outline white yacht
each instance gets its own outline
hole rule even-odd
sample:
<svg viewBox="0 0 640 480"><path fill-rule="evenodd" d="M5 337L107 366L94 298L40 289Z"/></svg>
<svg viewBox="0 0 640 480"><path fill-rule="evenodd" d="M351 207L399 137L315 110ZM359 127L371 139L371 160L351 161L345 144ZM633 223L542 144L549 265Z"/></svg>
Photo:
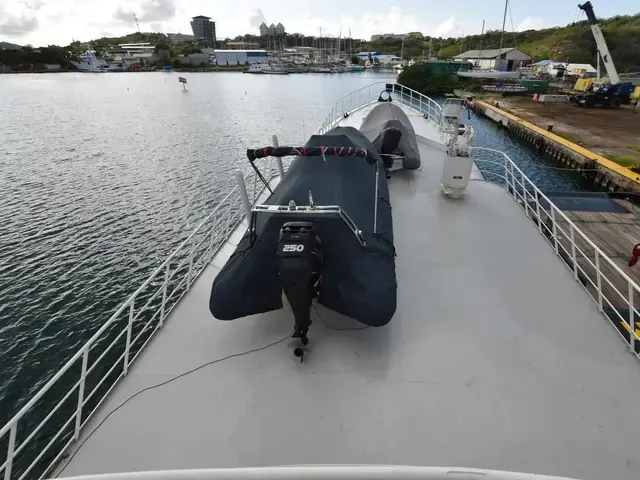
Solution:
<svg viewBox="0 0 640 480"><path fill-rule="evenodd" d="M4 479L72 478L91 479L261 479L412 479L556 480L560 478L634 480L640 479L638 409L640 382L636 333L638 286L595 245L595 258L583 254L590 240L502 151L473 148L473 129L460 124L462 104L450 99L442 105L402 85L377 83L338 99L306 146L280 147L247 146L253 172L236 171L236 184L187 239L153 273L74 356L0 430ZM398 287L373 302L394 302L385 326L369 327L323 304L323 293L314 301L305 335L295 335L300 313L288 307L294 297L281 291L282 272L265 282L256 276L228 298L247 294L246 305L258 303L261 289L276 291L281 307L226 323L211 316L212 284L231 274L246 252L238 246L262 242L261 225L280 215L309 219L328 214L346 236L342 248L355 252L384 244L394 269L370 275L366 282L350 285L356 295L368 295L380 277ZM627 299L629 336L621 337L606 314L607 284L626 282L621 300ZM318 167L318 151L329 169L339 154L345 171L362 175L358 181L334 181L319 188L320 175L297 177L307 161ZM371 149L338 145L340 133L371 134L370 126L384 125ZM355 206L372 217L324 201L335 194L352 200L374 184L375 195ZM323 277L313 283L327 280L332 261L345 253L323 240ZM308 202L294 202L282 195L298 181L309 182ZM274 264L285 249L305 265L307 252L294 243L270 249ZM387 141L401 131L413 131L415 148L397 149ZM375 113L384 102L397 106L395 117L376 124ZM586 261L596 276L589 290L578 279ZM391 226L392 243L381 241L380 223ZM493 170L481 173L473 161L481 157ZM246 307L218 301L214 309ZM298 155L289 168L279 155Z"/></svg>
<svg viewBox="0 0 640 480"><path fill-rule="evenodd" d="M285 75L289 72L283 67L277 66L273 66L269 64L256 63L250 65L248 69L243 71L243 73L260 74L270 74Z"/></svg>
<svg viewBox="0 0 640 480"><path fill-rule="evenodd" d="M107 72L110 68L110 67L107 61L97 59L95 53L90 44L87 44L87 51L84 53L78 56L78 61L70 61L76 67L78 71L86 73L102 73Z"/></svg>

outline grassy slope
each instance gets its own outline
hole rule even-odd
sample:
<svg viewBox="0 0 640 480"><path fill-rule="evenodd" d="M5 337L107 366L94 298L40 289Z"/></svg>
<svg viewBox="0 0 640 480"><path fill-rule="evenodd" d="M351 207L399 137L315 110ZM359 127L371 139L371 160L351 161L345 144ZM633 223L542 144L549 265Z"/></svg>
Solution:
<svg viewBox="0 0 640 480"><path fill-rule="evenodd" d="M537 60L551 58L557 60L595 64L596 45L586 20L563 27L558 27L540 30L530 30L516 33L517 46ZM606 39L617 67L622 72L629 70L640 71L640 13L632 16L621 16L603 20L601 22ZM418 57L428 54L431 42L432 55L445 59L453 57L462 51L480 48L498 48L500 44L501 31L488 31L482 38L478 35L461 38L437 38L421 40L406 40L404 49L405 57ZM401 47L401 39L385 39L372 42L363 42L361 50L376 50L382 53L399 54ZM514 47L514 38L512 33L505 32L503 47Z"/></svg>

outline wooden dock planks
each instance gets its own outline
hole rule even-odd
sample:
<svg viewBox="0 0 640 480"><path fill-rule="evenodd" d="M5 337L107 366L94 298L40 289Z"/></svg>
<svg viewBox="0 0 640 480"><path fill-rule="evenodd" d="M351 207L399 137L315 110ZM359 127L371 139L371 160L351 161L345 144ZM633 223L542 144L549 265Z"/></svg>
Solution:
<svg viewBox="0 0 640 480"><path fill-rule="evenodd" d="M627 266L635 244L640 243L640 216L632 204L623 200L613 200L624 207L628 213L580 211L563 210L564 214L606 255L627 275L640 286L640 262L632 267ZM628 310L628 283L615 268L600 258L600 269L603 275L600 280L603 299L603 308L612 308L621 312ZM577 231L574 235L579 278L587 287L591 295L597 299L597 276L595 266L596 258L595 249ZM561 218L557 218L559 250L564 260L572 267L572 253L569 223ZM553 234L550 219L542 212L542 219L545 224L544 230L553 243ZM640 311L640 294L634 294L634 306Z"/></svg>

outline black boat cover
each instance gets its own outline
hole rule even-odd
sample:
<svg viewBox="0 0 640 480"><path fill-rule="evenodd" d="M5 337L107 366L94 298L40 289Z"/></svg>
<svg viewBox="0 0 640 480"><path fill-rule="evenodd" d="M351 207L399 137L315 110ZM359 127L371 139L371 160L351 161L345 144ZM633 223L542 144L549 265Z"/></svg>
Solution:
<svg viewBox="0 0 640 480"><path fill-rule="evenodd" d="M248 231L233 254L214 280L210 298L210 311L219 320L229 320L282 308L282 292L277 271L276 254L280 230L284 223L295 220L310 221L316 223L323 250L323 279L318 301L329 308L371 326L382 326L390 321L396 309L395 253L393 243L393 229L388 184L381 157L375 153L377 159L372 165L364 157L316 156L296 156L285 176L264 204L287 205L291 199L298 205L309 205L309 191L311 189L314 203L321 206L340 205L362 232L366 245L362 246L350 228L337 216L324 214L277 214L265 212L255 213L256 237L252 246ZM353 127L337 127L326 134L312 136L305 146L354 147L366 149L368 155L375 150L369 141ZM374 235L374 206L376 171L378 171L378 186L377 233Z"/></svg>
<svg viewBox="0 0 640 480"><path fill-rule="evenodd" d="M403 168L408 169L416 169L420 167L420 158L415 131L410 120L401 108L390 102L381 102L371 110L364 120L360 130L375 147L378 152L389 154L395 154L403 156ZM391 149L387 146L391 144Z"/></svg>

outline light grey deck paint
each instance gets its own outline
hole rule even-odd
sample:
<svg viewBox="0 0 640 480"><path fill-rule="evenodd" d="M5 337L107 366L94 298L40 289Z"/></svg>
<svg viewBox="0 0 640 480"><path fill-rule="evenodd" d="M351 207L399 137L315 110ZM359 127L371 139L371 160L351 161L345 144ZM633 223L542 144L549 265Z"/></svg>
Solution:
<svg viewBox="0 0 640 480"><path fill-rule="evenodd" d="M396 171L390 181L397 260L398 310L388 327L342 332L326 329L314 313L309 354L302 365L293 357L288 341L263 351L217 364L136 398L111 417L80 450L63 475L164 469L302 464L396 464L477 467L570 476L588 479L640 479L640 424L637 405L640 398L640 369L627 348L509 195L499 186L483 181L472 181L467 195L457 201L444 197L439 188L443 157L441 151L421 143L422 171ZM225 323L213 319L208 310L208 297L217 266L209 266L85 431L85 435L110 411L132 393L217 358L254 348L285 336L293 326L288 309ZM339 328L358 325L318 306L326 323Z"/></svg>

